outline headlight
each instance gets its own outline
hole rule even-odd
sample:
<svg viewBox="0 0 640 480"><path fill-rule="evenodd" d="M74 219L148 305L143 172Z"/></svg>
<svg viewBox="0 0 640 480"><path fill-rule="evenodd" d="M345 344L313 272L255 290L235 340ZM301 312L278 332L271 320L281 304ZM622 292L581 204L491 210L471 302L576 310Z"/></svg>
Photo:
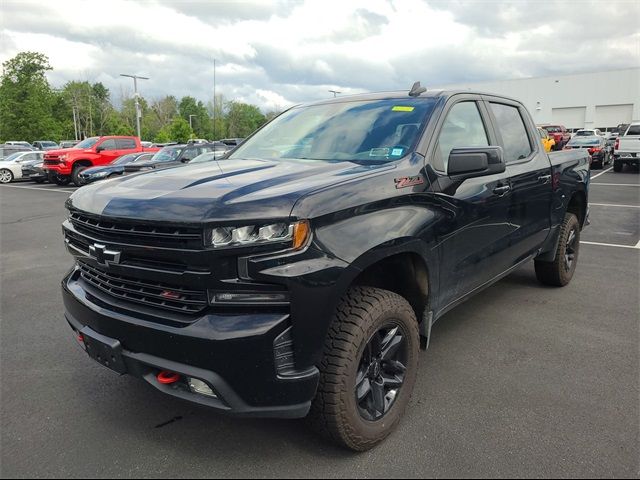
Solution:
<svg viewBox="0 0 640 480"><path fill-rule="evenodd" d="M98 172L93 174L92 176L99 178L103 177L108 176L110 172L106 171L101 171L103 172Z"/></svg>
<svg viewBox="0 0 640 480"><path fill-rule="evenodd" d="M224 248L275 243L289 243L289 246L295 249L302 248L307 242L310 232L309 224L306 220L293 223L288 223L282 222L263 225L252 225L240 227L215 227L206 231L206 235L205 239L206 245L216 248Z"/></svg>
<svg viewBox="0 0 640 480"><path fill-rule="evenodd" d="M64 163L68 157L68 155L66 154L62 155L61 154L58 158L60 159L58 160Z"/></svg>

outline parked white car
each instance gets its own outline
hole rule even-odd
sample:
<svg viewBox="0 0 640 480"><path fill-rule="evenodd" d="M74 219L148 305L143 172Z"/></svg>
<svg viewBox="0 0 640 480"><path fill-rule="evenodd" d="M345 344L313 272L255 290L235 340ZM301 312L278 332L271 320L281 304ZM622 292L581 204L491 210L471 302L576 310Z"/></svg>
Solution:
<svg viewBox="0 0 640 480"><path fill-rule="evenodd" d="M0 161L0 183L9 183L12 181L22 178L22 163L35 160L44 160L44 152L38 151L21 151L12 154Z"/></svg>
<svg viewBox="0 0 640 480"><path fill-rule="evenodd" d="M638 168L640 165L640 123L637 122L630 124L626 131L615 140L614 159L614 172L620 172L625 164Z"/></svg>
<svg viewBox="0 0 640 480"><path fill-rule="evenodd" d="M581 129L576 132L574 136L579 137L583 136L585 137L598 136L602 137L605 135L598 129Z"/></svg>

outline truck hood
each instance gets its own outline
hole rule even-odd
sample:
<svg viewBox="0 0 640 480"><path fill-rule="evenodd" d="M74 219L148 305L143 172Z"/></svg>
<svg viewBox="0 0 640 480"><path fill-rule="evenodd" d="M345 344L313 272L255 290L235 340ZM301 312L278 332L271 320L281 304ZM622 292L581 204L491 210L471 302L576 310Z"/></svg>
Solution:
<svg viewBox="0 0 640 480"><path fill-rule="evenodd" d="M87 213L119 218L186 223L245 221L288 218L297 200L315 190L394 167L388 164L364 165L346 161L334 162L299 160L288 160L234 159L209 162L136 174L80 188L69 199L69 206Z"/></svg>

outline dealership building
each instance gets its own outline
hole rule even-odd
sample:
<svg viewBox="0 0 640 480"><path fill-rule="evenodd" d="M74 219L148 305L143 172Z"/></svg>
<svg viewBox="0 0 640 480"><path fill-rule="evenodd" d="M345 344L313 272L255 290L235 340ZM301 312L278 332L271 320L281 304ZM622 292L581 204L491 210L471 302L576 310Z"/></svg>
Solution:
<svg viewBox="0 0 640 480"><path fill-rule="evenodd" d="M550 123L564 125L567 129L597 128L603 131L615 129L618 124L640 122L640 67L620 70L580 74L519 79L468 84L446 85L445 89L470 89L510 96L524 102L538 124Z"/></svg>

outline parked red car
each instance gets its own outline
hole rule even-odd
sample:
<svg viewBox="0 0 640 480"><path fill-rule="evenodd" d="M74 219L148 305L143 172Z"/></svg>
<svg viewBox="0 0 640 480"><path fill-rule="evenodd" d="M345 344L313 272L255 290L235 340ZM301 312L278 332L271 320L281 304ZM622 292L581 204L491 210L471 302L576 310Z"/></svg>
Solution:
<svg viewBox="0 0 640 480"><path fill-rule="evenodd" d="M540 125L540 127L547 131L550 137L554 138L555 144L552 150L562 150L565 145L571 140L571 133L562 125Z"/></svg>
<svg viewBox="0 0 640 480"><path fill-rule="evenodd" d="M77 186L81 186L80 172L87 168L109 164L118 157L127 154L141 152L156 152L160 148L143 148L138 137L128 136L104 136L87 138L72 148L53 150L46 152L44 156L44 168L50 181L61 185L65 185L72 181Z"/></svg>

